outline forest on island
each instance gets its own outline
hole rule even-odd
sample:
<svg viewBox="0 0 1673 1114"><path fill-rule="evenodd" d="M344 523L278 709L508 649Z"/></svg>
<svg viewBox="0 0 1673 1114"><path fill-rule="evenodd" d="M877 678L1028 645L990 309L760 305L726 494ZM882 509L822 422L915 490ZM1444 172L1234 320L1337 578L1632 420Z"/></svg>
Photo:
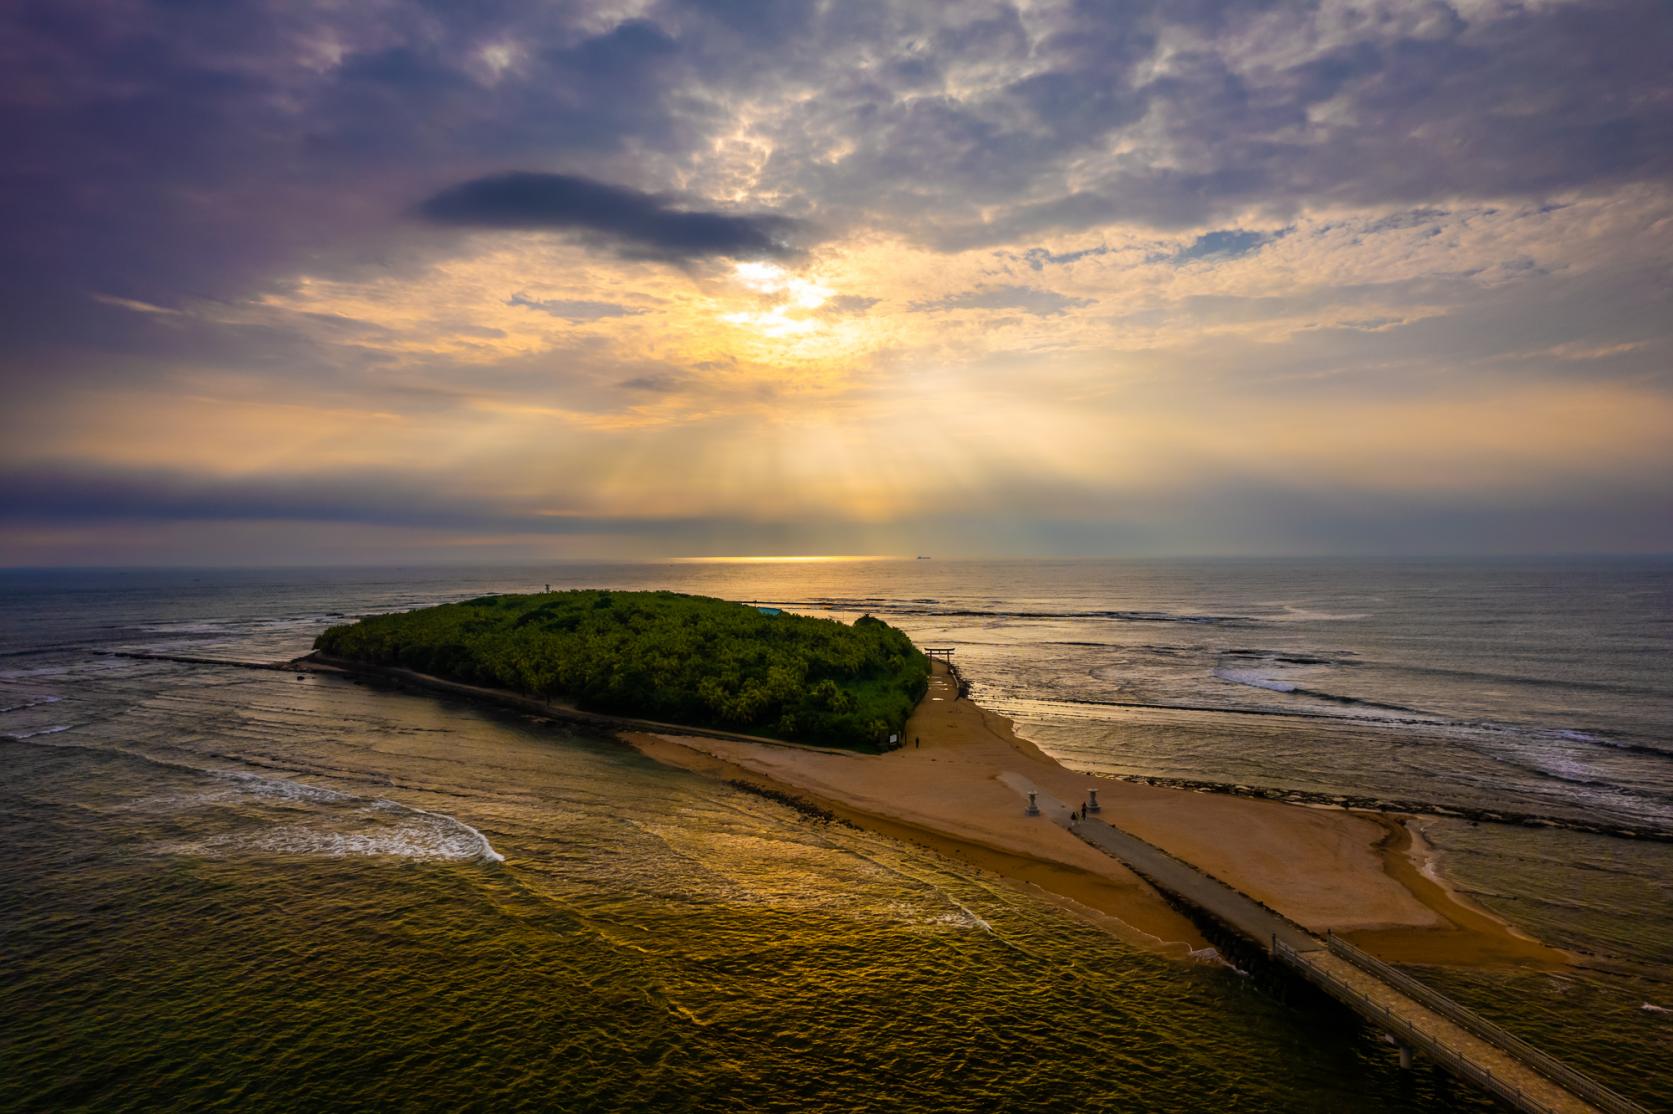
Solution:
<svg viewBox="0 0 1673 1114"><path fill-rule="evenodd" d="M868 615L850 624L680 593L577 590L531 595L496 595L361 620L327 629L314 643L322 654L371 665L396 666L448 679L570 702L586 710L760 734L826 745L871 749L884 748L926 690L930 663L904 633Z"/></svg>

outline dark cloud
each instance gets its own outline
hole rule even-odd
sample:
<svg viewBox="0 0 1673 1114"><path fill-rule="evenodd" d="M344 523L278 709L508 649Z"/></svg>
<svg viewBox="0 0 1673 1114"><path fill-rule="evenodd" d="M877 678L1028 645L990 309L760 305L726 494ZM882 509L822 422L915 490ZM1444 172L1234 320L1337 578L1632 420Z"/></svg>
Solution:
<svg viewBox="0 0 1673 1114"><path fill-rule="evenodd" d="M971 309L998 310L1012 309L1040 317L1059 315L1071 309L1081 308L1094 304L1095 299L1070 297L1053 291L1013 284L984 286L933 300L912 303L911 309L916 312L936 312Z"/></svg>
<svg viewBox="0 0 1673 1114"><path fill-rule="evenodd" d="M1658 0L1604 0L1488 10L1467 19L1443 4L1414 5L1350 26L1335 24L1314 5L1130 3L1117 16L1088 7L1038 8L1033 17L1048 33L1007 60L1022 75L1009 84L977 82L961 97L838 84L792 120L782 139L802 160L780 159L784 185L904 228L942 248L963 249L1123 222L1168 230L1210 225L1252 210L1281 221L1310 206L1409 207L1443 199L1545 198L1564 190L1597 190L1673 176L1673 98L1668 98L1665 60L1673 50L1673 18ZM1335 45L1251 59L1251 44L1280 41ZM813 157L832 131L849 137L853 150L835 162ZM1183 29L1219 35L1165 50L1160 44ZM963 60L950 46L941 64L954 74Z"/></svg>
<svg viewBox="0 0 1673 1114"><path fill-rule="evenodd" d="M588 322L608 318L639 315L645 313L645 309L607 302L575 299L534 299L523 293L518 293L509 298L506 304L535 310L576 323Z"/></svg>
<svg viewBox="0 0 1673 1114"><path fill-rule="evenodd" d="M549 505L517 505L484 492L464 490L444 478L368 473L337 475L276 474L237 478L207 478L177 471L43 467L17 471L0 494L0 522L41 524L91 522L181 523L226 521L336 523L452 529L566 533L666 529L677 519L646 520L551 513Z"/></svg>
<svg viewBox="0 0 1673 1114"><path fill-rule="evenodd" d="M881 301L877 298L859 295L845 294L830 298L821 308L825 312L838 316L863 315Z"/></svg>
<svg viewBox="0 0 1673 1114"><path fill-rule="evenodd" d="M572 232L587 240L608 244L631 256L678 260L717 256L733 258L781 257L792 253L786 241L796 222L772 214L739 215L710 210L675 207L665 198L577 176L516 171L473 180L446 189L419 205L422 216L439 224L503 230L554 230Z"/></svg>
<svg viewBox="0 0 1673 1114"><path fill-rule="evenodd" d="M389 0L373 6L276 1L14 0L0 7L0 380L13 422L56 413L66 446L78 437L79 408L105 390L168 391L197 380L248 398L377 399L410 410L455 408L470 390L520 398L557 381L607 393L665 391L681 381L634 364L593 367L582 328L571 348L470 366L398 352L389 327L335 316L269 313L258 299L302 280L400 279L467 250L474 229L550 229L629 256L678 261L780 255L811 235L896 237L942 249L1003 248L1018 275L1073 265L1129 244L1190 243L1157 263L1210 262L1261 249L1265 229L1328 210L1371 235L1385 226L1448 236L1489 206L1535 210L1553 199L1600 203L1596 226L1657 228L1673 177L1672 20L1665 0L1458 5L1416 0L1347 20L1331 5L1243 0L925 4L783 0L655 0L630 20L601 5ZM1613 277L1559 249L1534 261L1467 259L1500 272L1491 282L1455 274L1432 290L1274 290L1272 299L1135 303L1127 312L1207 324L1265 317L1323 321L1282 345L1240 345L1211 365L1231 376L1386 376L1402 343L1413 361L1463 374L1513 357L1549 376L1601 376L1594 349L1649 390L1667 382L1667 269ZM216 488L183 477L83 478L35 483L31 513L160 513L237 516L241 510L370 521L422 513L422 491L370 480L337 495L301 480ZM1004 310L1050 317L1091 303L1027 285L989 285L912 305L915 311ZM579 323L634 312L630 305L518 295L511 304ZM560 278L522 275L498 291L563 289ZM864 313L871 300L847 295L822 312ZM495 334L469 321L439 321L460 336ZM470 500L435 495L439 515ZM1527 285L1484 295L1507 276Z"/></svg>
<svg viewBox="0 0 1673 1114"><path fill-rule="evenodd" d="M667 373L657 373L638 376L622 381L617 385L624 390L653 393L671 393L681 388L685 382L683 377Z"/></svg>
<svg viewBox="0 0 1673 1114"><path fill-rule="evenodd" d="M578 6L404 3L368 8L232 0L220 5L20 0L0 12L0 116L8 141L0 182L0 324L16 339L127 331L111 314L87 314L84 297L95 292L173 307L185 298L236 297L292 274L412 266L447 248L399 221L411 202L454 182L452 219L565 227L661 257L781 250L789 228L776 220L659 200L737 131L736 104L776 105L751 125L772 144L759 186L788 218L817 218L823 227L875 226L954 249L1129 222L1165 229L1212 227L1254 209L1281 221L1307 205L1409 208L1459 199L1535 198L1673 176L1673 100L1666 92L1673 23L1662 0L1510 6L1465 17L1443 4L1414 5L1353 24L1324 26L1316 8L1224 0L1036 5L1025 21L1009 2L944 7L661 2L644 18L611 23ZM483 176L530 164L621 185L608 220L583 197L537 199ZM1275 59L1250 59L1248 44L1283 40L1296 46ZM705 187L730 197L736 180Z"/></svg>

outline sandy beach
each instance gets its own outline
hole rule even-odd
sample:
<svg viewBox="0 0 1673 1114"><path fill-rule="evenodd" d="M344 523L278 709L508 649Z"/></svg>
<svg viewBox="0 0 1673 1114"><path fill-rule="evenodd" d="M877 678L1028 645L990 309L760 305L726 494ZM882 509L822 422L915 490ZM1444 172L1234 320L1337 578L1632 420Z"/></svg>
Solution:
<svg viewBox="0 0 1673 1114"><path fill-rule="evenodd" d="M1072 903L1122 935L1180 955L1207 946L1199 930L1133 871L1075 836L1067 816L1096 790L1104 811L1088 823L1106 822L1162 849L1255 898L1314 932L1334 931L1393 961L1439 963L1556 965L1571 961L1567 954L1544 946L1455 894L1424 869L1425 846L1402 818L1099 779L1064 767L1016 734L1008 720L958 695L955 680L939 663L928 694L907 723L904 748L879 756L679 733L628 731L623 736L651 757L693 770L752 783L808 799L853 822L954 856ZM1042 815L1026 815L1028 791L1037 793Z"/></svg>
<svg viewBox="0 0 1673 1114"><path fill-rule="evenodd" d="M1017 733L1009 720L960 695L954 675L937 662L928 692L907 723L903 748L883 754L866 754L596 714L511 693L390 668L365 667L315 654L293 665L300 669L377 678L478 699L611 731L646 755L667 764L805 800L859 826L953 857L1052 898L1133 943L1184 958L1211 946L1196 924L1131 868L1076 836L1068 816L1096 791L1103 811L1083 824L1107 823L1179 858L1316 933L1336 932L1388 961L1432 964L1566 966L1577 957L1540 943L1448 887L1412 817L1323 806L1311 806L1103 778L1066 768ZM1028 792L1036 792L1041 815L1027 815Z"/></svg>

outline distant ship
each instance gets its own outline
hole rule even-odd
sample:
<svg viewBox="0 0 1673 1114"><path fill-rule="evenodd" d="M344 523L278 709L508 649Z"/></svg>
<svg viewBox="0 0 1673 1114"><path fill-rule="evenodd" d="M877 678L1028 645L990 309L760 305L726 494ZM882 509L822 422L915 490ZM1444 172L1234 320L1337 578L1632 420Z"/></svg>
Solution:
<svg viewBox="0 0 1673 1114"><path fill-rule="evenodd" d="M926 556L922 555L917 555L916 560L929 560L933 558Z"/></svg>

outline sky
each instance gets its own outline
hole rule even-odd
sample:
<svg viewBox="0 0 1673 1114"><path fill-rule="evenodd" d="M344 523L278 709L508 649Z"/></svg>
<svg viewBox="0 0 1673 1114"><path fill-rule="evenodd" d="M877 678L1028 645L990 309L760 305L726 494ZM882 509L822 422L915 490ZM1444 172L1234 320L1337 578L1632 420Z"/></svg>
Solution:
<svg viewBox="0 0 1673 1114"><path fill-rule="evenodd" d="M1666 0L956 2L301 3L260 0L13 0L0 10L0 565L466 562L762 554L1013 556L1664 553L1673 551L1673 13Z"/></svg>

